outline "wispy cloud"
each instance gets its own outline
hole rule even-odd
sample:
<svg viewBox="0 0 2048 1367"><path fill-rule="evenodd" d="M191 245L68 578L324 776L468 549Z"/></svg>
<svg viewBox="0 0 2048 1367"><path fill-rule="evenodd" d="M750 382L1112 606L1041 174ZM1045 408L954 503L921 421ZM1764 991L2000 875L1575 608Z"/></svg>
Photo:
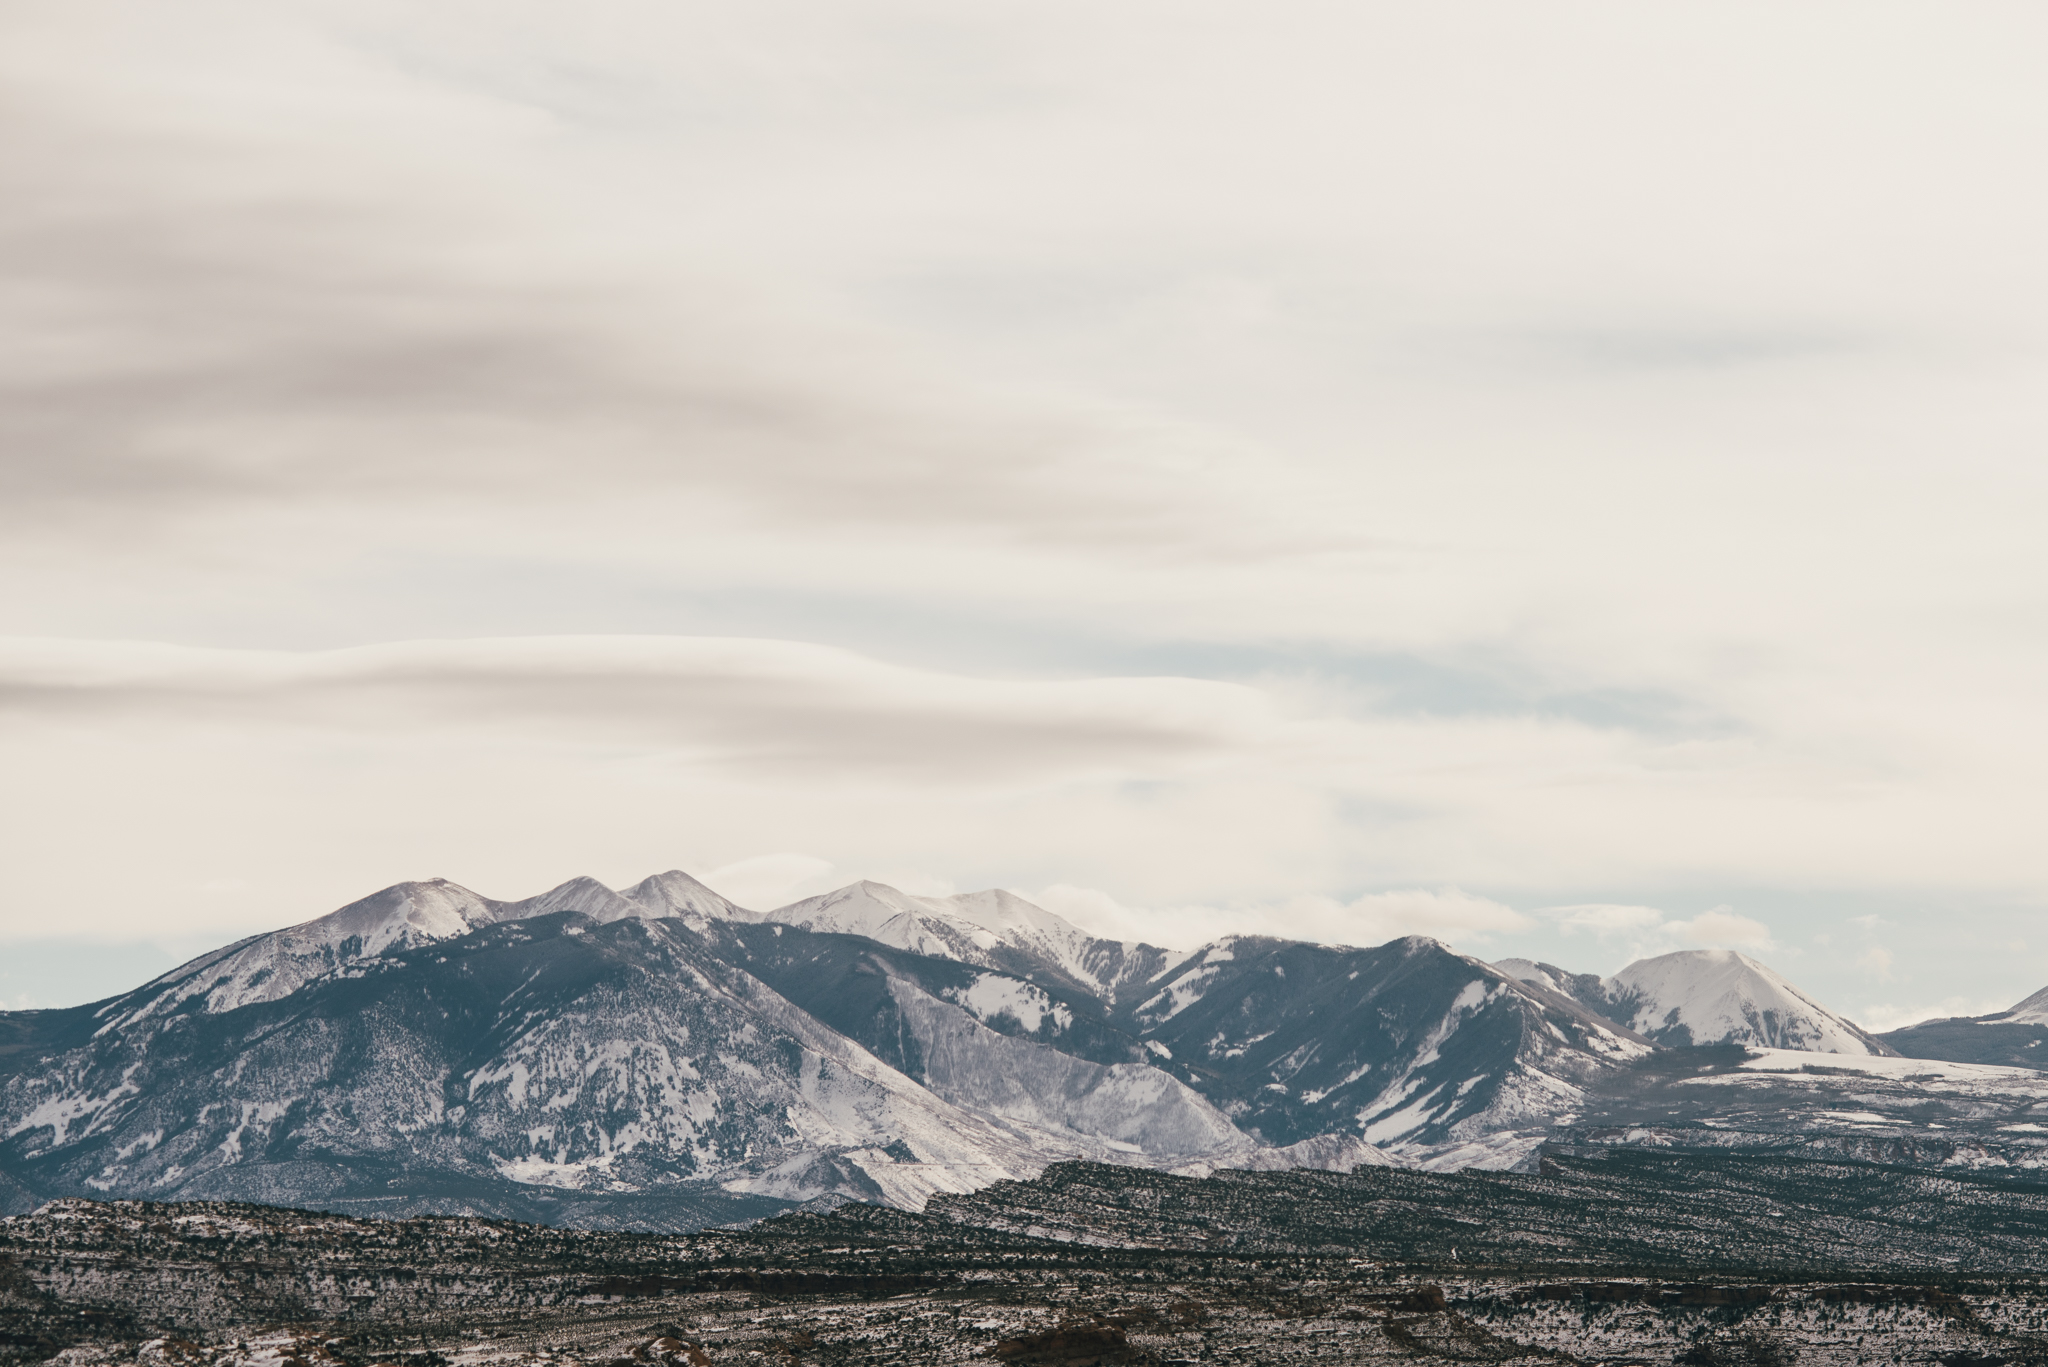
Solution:
<svg viewBox="0 0 2048 1367"><path fill-rule="evenodd" d="M1111 938L1138 939L1172 948L1189 948L1208 939L1235 934L1274 934L1335 944L1371 946L1409 935L1440 939L1468 952L1483 948L1500 934L1528 928L1532 920L1509 905L1455 888L1399 889L1367 894L1348 901L1312 894L1299 895L1275 906L1184 905L1136 907L1123 904L1105 891L1056 883L1032 894L1034 900L1096 934Z"/></svg>

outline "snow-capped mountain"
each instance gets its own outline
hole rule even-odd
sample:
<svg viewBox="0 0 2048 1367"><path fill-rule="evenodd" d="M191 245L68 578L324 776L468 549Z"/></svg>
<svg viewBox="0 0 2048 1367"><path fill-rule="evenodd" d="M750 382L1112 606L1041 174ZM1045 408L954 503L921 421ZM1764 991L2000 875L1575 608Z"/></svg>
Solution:
<svg viewBox="0 0 2048 1367"><path fill-rule="evenodd" d="M1182 1087L1153 1068L1054 1072L1044 1107L953 1105L717 955L681 917L623 916L605 923L577 911L558 911L386 952L240 1008L150 1014L130 1009L150 988L100 1007L33 1013L0 1095L4 1166L37 1191L304 1201L360 1195L363 1188L499 1181L596 1192L667 1191L681 1184L796 1201L833 1191L915 1207L932 1193L1030 1175L1054 1158L1152 1159L1130 1122ZM1172 1157L1223 1156L1255 1146L1194 1096L1180 1098L1190 1116ZM961 1054L962 1020L925 1001L926 1037ZM1014 1053L1000 1060L1014 1080L1031 1078ZM1092 1094L1090 1104L1056 1105L1060 1094Z"/></svg>
<svg viewBox="0 0 2048 1367"><path fill-rule="evenodd" d="M621 894L588 877L576 877L538 896L514 902L497 902L444 879L400 883L307 923L248 938L197 958L144 986L140 1003L128 1005L134 993L115 1000L124 1004L110 1026L190 1007L217 1012L286 997L318 978L370 958L464 936L484 926L560 911L574 911L601 923L632 917L677 917L697 921L755 918L679 870L653 876Z"/></svg>
<svg viewBox="0 0 2048 1367"><path fill-rule="evenodd" d="M1767 966L1733 950L1700 949L1676 952L1634 962L1606 980L1520 959L1504 960L1494 966L1513 977L1562 993L1659 1044L1685 1046L1724 1044L1825 1053L1883 1056L1896 1052L1885 1042L1824 1007Z"/></svg>
<svg viewBox="0 0 2048 1367"><path fill-rule="evenodd" d="M620 894L645 910L649 915L681 917L694 925L725 921L753 922L762 919L759 913L743 909L678 869L648 877Z"/></svg>
<svg viewBox="0 0 2048 1367"><path fill-rule="evenodd" d="M1092 936L1064 919L1004 890L990 890L941 898L916 897L880 883L864 881L765 913L764 919L816 931L858 935L913 952L1026 974L1048 973L1062 976L1108 1002L1151 980L1186 958L1185 954L1135 942L1114 941Z"/></svg>
<svg viewBox="0 0 2048 1367"><path fill-rule="evenodd" d="M1327 1135L1357 1136L1436 1160L1486 1140L1519 1158L1547 1122L1571 1111L1583 1082L1648 1051L1649 1042L1563 996L1531 990L1433 941L1413 938L1372 951L1234 936L1187 954L1092 937L1054 914L1003 891L920 899L881 884L861 883L768 913L772 923L849 936L984 969L975 979L983 1021L1011 1009L1046 1046L1107 1063L1130 1058L1161 1066L1264 1144L1284 1147ZM905 971L871 968L870 988L844 973L827 988L773 976L772 982L916 1076L918 1036L904 1024ZM949 981L948 998L973 1011L977 1000ZM806 949L806 978L833 957Z"/></svg>
<svg viewBox="0 0 2048 1367"><path fill-rule="evenodd" d="M397 885L309 923L235 943L112 1000L64 1011L0 1013L0 1205L67 1195L233 1197L361 1210L463 1210L563 1222L692 1225L765 1213L827 1192L909 1206L1080 1156L1182 1171L1385 1163L1504 1167L1525 1161L1555 1126L1626 1103L1658 1041L1885 1054L1887 1048L1742 955L1699 951L1640 962L1607 980L1522 961L1491 967L1419 936L1365 949L1234 935L1185 953L1099 938L1005 891L920 899L868 882L758 916L675 870L620 891L581 877L525 901L497 902L442 880Z"/></svg>

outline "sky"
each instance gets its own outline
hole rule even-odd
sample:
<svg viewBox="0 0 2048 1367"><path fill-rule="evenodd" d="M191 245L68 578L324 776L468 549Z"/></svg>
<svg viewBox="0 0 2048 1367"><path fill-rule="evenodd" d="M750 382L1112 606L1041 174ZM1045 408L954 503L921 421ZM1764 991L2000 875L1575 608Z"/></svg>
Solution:
<svg viewBox="0 0 2048 1367"><path fill-rule="evenodd" d="M0 1006L57 1006L109 995L225 940L308 919L397 881L440 876L507 900L586 874L618 886L675 866L758 908L869 877L921 894L1006 886L1099 932L1184 947L1233 931L1371 944L1408 932L1598 973L1675 948L1740 948L1869 1027L2000 1009L2048 983L2041 783L2048 759L2048 179L2047 11L2024 4L1210 3L457 3L21 0L0 17Z"/></svg>

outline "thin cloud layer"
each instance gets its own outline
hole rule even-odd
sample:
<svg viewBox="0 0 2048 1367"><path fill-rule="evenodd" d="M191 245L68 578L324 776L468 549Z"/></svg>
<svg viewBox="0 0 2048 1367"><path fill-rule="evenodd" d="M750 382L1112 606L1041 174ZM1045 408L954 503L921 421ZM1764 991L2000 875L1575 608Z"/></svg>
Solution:
<svg viewBox="0 0 2048 1367"><path fill-rule="evenodd" d="M665 638L524 638L498 641L423 642L301 655L55 641L0 641L0 715L164 727L280 726L366 733L388 741L424 733L513 735L665 753L751 775L814 781L1013 785L1050 777L1164 776L1176 767L1260 744L1279 727L1279 717L1259 694L1239 685L1182 678L1008 683L891 667L841 651L787 642Z"/></svg>
<svg viewBox="0 0 2048 1367"><path fill-rule="evenodd" d="M1367 894L1346 902L1324 896L1302 896L1276 907L1239 907L1191 905L1136 907L1124 905L1102 890L1056 883L1032 895L1042 905L1104 937L1136 939L1172 948L1189 948L1208 939L1237 934L1272 934L1344 945L1375 945L1407 935L1441 939L1464 952L1477 952L1492 944L1500 934L1531 928L1531 918L1505 904L1455 888L1391 890Z"/></svg>

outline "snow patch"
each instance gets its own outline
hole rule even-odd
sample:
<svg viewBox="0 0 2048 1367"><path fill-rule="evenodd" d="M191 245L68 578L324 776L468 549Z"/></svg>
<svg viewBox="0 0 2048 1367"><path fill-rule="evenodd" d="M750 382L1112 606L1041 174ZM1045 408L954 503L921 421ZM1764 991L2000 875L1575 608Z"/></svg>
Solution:
<svg viewBox="0 0 2048 1367"><path fill-rule="evenodd" d="M1054 1033L1065 1032L1072 1024L1072 1011L1063 1003L1055 1002L1037 985L1004 975L984 973L978 975L968 988L950 990L945 995L986 1023L1006 1014L1017 1020L1027 1033L1038 1034L1047 1018L1052 1020Z"/></svg>

